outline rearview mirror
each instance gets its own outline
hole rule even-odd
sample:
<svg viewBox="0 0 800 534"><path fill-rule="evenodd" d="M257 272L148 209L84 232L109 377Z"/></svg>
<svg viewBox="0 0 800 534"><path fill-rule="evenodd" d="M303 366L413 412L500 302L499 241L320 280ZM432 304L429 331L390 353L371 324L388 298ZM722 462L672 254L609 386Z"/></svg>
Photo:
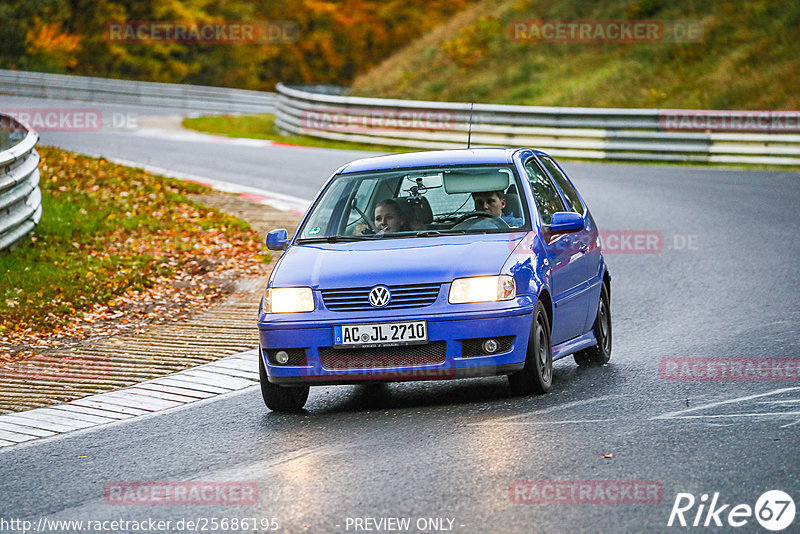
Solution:
<svg viewBox="0 0 800 534"><path fill-rule="evenodd" d="M277 229L271 231L267 234L266 243L268 250L285 250L288 245L288 231L285 229Z"/></svg>
<svg viewBox="0 0 800 534"><path fill-rule="evenodd" d="M585 227L583 217L577 213L571 212L558 212L553 214L550 227L550 231L553 233L560 233L575 232L583 230Z"/></svg>
<svg viewBox="0 0 800 534"><path fill-rule="evenodd" d="M445 172L442 177L444 188L446 193L451 194L481 192L504 190L508 187L511 179L510 173L501 169L488 169L469 172L464 170L460 171Z"/></svg>

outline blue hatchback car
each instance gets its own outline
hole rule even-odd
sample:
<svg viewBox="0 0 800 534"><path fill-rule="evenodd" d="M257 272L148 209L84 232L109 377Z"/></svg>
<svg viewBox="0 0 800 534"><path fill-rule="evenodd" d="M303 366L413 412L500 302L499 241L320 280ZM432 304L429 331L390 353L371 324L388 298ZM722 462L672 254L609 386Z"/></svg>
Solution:
<svg viewBox="0 0 800 534"><path fill-rule="evenodd" d="M267 407L275 411L299 411L306 403L311 385L450 379L507 374L511 390L518 394L545 393L552 387L552 361L572 354L579 365L606 363L611 353L610 277L601 250L598 230L588 208L560 166L548 155L538 150L486 148L386 155L354 161L336 171L316 198L291 240L285 228L269 232L266 243L271 250L285 250L270 279L259 309L261 391Z"/></svg>

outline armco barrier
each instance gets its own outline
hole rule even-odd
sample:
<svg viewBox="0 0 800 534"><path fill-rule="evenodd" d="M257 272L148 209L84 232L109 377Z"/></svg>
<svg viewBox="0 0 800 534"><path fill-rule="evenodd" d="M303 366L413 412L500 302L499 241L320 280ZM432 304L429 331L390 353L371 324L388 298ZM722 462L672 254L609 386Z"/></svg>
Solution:
<svg viewBox="0 0 800 534"><path fill-rule="evenodd" d="M665 118L677 115L690 118L705 113L710 115L727 113L715 111L544 107L399 100L321 94L307 89L277 84L276 126L286 132L336 140L430 149L466 147L471 115L471 146L523 146L539 148L555 156L591 159L785 165L800 165L800 135L797 120L800 112L736 112L774 117L779 125L787 124L781 117L786 114L792 115L793 133L754 133L750 132L676 131Z"/></svg>
<svg viewBox="0 0 800 534"><path fill-rule="evenodd" d="M32 232L42 217L41 193L39 187L39 156L34 148L38 140L38 134L24 126L12 118L5 115L0 115L0 251L6 250L23 237Z"/></svg>
<svg viewBox="0 0 800 534"><path fill-rule="evenodd" d="M733 112L741 114L756 114L783 127L765 128L763 133L747 131L720 131L712 125L713 116L727 113L718 111L547 107L435 102L369 98L337 95L335 88L295 88L278 83L278 94L245 90L0 70L0 93L30 96L178 108L209 113L259 113L276 111L276 124L282 131L336 140L431 149L465 147L470 129L472 146L529 146L544 149L555 156L588 159L725 163L739 164L800 165L800 112ZM675 128L669 117L680 116L688 120L705 114L711 130Z"/></svg>
<svg viewBox="0 0 800 534"><path fill-rule="evenodd" d="M0 92L14 95L123 104L133 104L154 107L169 107L202 112L219 113L270 113L274 111L275 93L216 87L120 80L90 77L6 70L0 69Z"/></svg>

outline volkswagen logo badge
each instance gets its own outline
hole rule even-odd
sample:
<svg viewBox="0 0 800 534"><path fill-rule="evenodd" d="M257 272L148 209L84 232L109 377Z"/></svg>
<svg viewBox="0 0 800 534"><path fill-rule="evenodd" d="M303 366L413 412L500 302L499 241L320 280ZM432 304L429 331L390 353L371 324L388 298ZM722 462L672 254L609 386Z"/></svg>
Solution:
<svg viewBox="0 0 800 534"><path fill-rule="evenodd" d="M386 306L390 302L391 298L391 294L389 290L386 286L376 286L370 291L369 296L369 301L372 306L378 308Z"/></svg>

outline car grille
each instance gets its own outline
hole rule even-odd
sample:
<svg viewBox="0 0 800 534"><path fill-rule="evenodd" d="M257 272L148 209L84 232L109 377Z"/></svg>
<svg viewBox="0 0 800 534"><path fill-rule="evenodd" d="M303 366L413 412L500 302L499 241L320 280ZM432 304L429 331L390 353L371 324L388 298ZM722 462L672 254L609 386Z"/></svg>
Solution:
<svg viewBox="0 0 800 534"><path fill-rule="evenodd" d="M438 296L441 284L431 284L387 286L391 293L390 303L379 309L391 309L421 307L432 305ZM372 287L362 288L330 289L321 291L324 304L330 311L368 311L378 309L369 304L369 294Z"/></svg>
<svg viewBox="0 0 800 534"><path fill-rule="evenodd" d="M319 347L320 360L323 368L330 370L357 369L376 369L440 364L444 362L446 357L446 341L434 341L424 345L412 345L396 347L391 347L356 349L335 349L331 347Z"/></svg>

